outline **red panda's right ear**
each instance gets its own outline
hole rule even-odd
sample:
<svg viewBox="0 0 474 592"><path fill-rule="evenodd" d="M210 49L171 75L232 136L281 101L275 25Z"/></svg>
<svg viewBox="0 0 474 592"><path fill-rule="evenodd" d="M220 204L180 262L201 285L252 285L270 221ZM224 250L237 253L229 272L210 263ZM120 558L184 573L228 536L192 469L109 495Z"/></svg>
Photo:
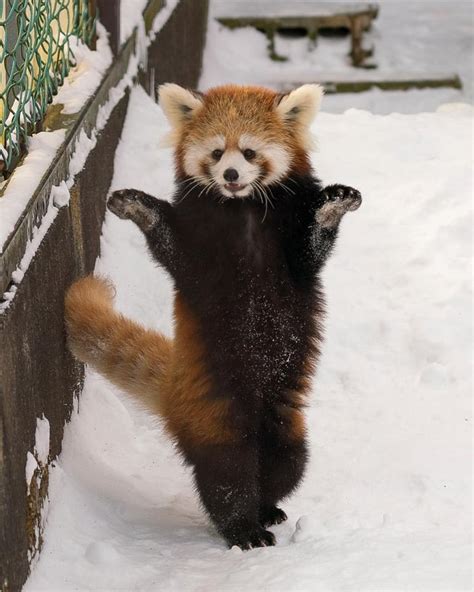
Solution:
<svg viewBox="0 0 474 592"><path fill-rule="evenodd" d="M310 127L320 107L324 92L322 86L315 84L305 84L286 94L276 96L275 105L275 110L285 124L296 133L303 145L307 149L311 149L313 145L312 137L310 131Z"/></svg>
<svg viewBox="0 0 474 592"><path fill-rule="evenodd" d="M172 127L175 130L180 128L193 117L193 115L203 106L203 95L195 91L191 91L172 83L167 83L159 86L158 90L159 96L159 103Z"/></svg>

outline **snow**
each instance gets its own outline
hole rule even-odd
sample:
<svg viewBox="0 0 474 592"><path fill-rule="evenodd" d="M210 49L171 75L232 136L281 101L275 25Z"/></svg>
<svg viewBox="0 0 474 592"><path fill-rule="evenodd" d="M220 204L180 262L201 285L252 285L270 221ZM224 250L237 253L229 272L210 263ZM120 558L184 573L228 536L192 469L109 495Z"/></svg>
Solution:
<svg viewBox="0 0 474 592"><path fill-rule="evenodd" d="M124 43L131 35L135 27L141 28L143 23L142 14L147 4L147 0L121 0L120 13L120 33L121 43ZM166 0L156 17L152 25L151 31L156 34L166 22L180 0Z"/></svg>
<svg viewBox="0 0 474 592"><path fill-rule="evenodd" d="M135 27L139 25L142 21L142 14L147 4L147 0L120 0L120 38L122 45L130 37Z"/></svg>
<svg viewBox="0 0 474 592"><path fill-rule="evenodd" d="M49 455L50 441L50 425L48 420L44 415L40 418L36 418L35 444L33 453L28 450L25 470L25 474L28 491L29 492L31 482L35 471L39 466L39 462L43 468L47 465Z"/></svg>
<svg viewBox="0 0 474 592"><path fill-rule="evenodd" d="M25 474L28 496L30 493L31 485L36 473L36 479L35 488L36 492L40 491L42 485L42 481L45 477L48 464L50 444L50 425L48 420L43 414L41 418L37 417L36 422L35 443L33 453L28 450L25 470ZM31 568L33 569L38 560L41 539L39 531L43 531L47 520L49 505L49 501L47 497L46 499L41 500L41 513L38 524L35 518L34 527L35 535L33 543L29 542L28 559Z"/></svg>
<svg viewBox="0 0 474 592"><path fill-rule="evenodd" d="M38 464L35 457L32 453L28 451L27 456L27 460L25 468L25 474L28 491L29 492L31 481L34 475L34 471L38 468Z"/></svg>
<svg viewBox="0 0 474 592"><path fill-rule="evenodd" d="M24 211L38 184L39 180L43 177L65 137L65 130L57 130L53 132L40 132L34 135L29 141L28 153L21 166L17 167L0 199L0 252L2 252L6 241L13 230L18 219Z"/></svg>
<svg viewBox="0 0 474 592"><path fill-rule="evenodd" d="M471 1L381 1L379 16L373 23L373 30L364 37L366 46L375 46L374 60L378 67L374 70L352 69L348 54L350 50L350 37L340 38L319 37L317 47L310 51L308 38L290 39L276 36L276 52L289 58L287 62L277 62L269 60L266 35L250 27L231 30L219 24L214 18L235 7L235 0L214 0L211 4L208 34L200 86L202 90L222 83L261 84L282 90L304 83L333 80L408 79L457 72L461 77L464 87L462 91L450 88L429 90L392 91L386 94L376 89L368 92L326 96L324 110L332 112L341 112L350 107L369 108L372 112L386 114L393 111L411 113L434 109L445 102L473 101L474 96L472 60L474 31ZM241 6L249 6L248 1Z"/></svg>
<svg viewBox="0 0 474 592"><path fill-rule="evenodd" d="M12 274L12 280L13 284L6 293L3 294L3 302L0 302L0 314L6 310L10 305L17 291L18 286L21 282L34 256L47 232L56 218L60 208L66 206L69 202L70 197L69 190L64 180L57 186L52 187L46 212L43 217L39 227L34 227L32 233L32 237L27 243L23 256L17 269Z"/></svg>
<svg viewBox="0 0 474 592"><path fill-rule="evenodd" d="M162 8L156 16L151 29L155 36L164 26L174 10L177 6L180 0L166 0L165 6Z"/></svg>
<svg viewBox="0 0 474 592"><path fill-rule="evenodd" d="M74 114L81 110L88 100L94 93L102 81L105 72L112 63L112 53L108 43L108 35L106 30L99 21L96 25L97 38L96 43L96 49L92 50L78 38L72 37L70 41L70 48L74 56L76 64L70 71L52 102L53 105L62 105L61 114Z"/></svg>
<svg viewBox="0 0 474 592"><path fill-rule="evenodd" d="M325 345L307 412L312 454L304 484L284 506L290 520L274 528L278 546L250 551L227 550L202 513L190 477L158 422L98 375L88 370L83 392L65 432L63 451L50 475L50 504L42 554L25 587L25 592L82 590L154 590L201 592L205 590L298 592L321 591L458 591L471 589L471 476L470 453L472 375L470 353L472 340L471 303L472 206L471 139L473 109L465 105L452 105L431 113L382 116L355 109L339 115L320 113L313 127L320 151L313 155L314 166L326 184L337 181L359 187L365 199L361 209L344 220L337 246L324 274L328 305ZM132 223L106 214L96 272L110 277L117 288L116 306L130 318L172 335L172 285L169 276L147 256L144 239ZM171 151L160 144L168 129L161 110L140 88L131 93L128 115L116 156L112 190L132 186L168 199L173 188Z"/></svg>
<svg viewBox="0 0 474 592"><path fill-rule="evenodd" d="M315 3L310 0L293 0L290 5L286 0L260 0L258 4L251 0L213 0L212 4L214 14L219 17L266 17L270 16L279 17L310 16L329 16L349 10L353 13L367 10L367 4L363 3L349 2L351 3L324 1Z"/></svg>
<svg viewBox="0 0 474 592"><path fill-rule="evenodd" d="M40 418L37 418L37 424L35 436L35 450L38 461L45 465L47 464L49 454L50 442L50 425L48 420L44 415Z"/></svg>
<svg viewBox="0 0 474 592"><path fill-rule="evenodd" d="M52 187L50 200L40 226L33 229L32 237L27 243L24 254L18 267L12 274L13 286L3 296L4 302L0 302L0 313L7 309L11 302L16 292L18 285L22 280L38 248L57 215L60 207L67 204L69 200L69 191L62 183L61 185Z"/></svg>

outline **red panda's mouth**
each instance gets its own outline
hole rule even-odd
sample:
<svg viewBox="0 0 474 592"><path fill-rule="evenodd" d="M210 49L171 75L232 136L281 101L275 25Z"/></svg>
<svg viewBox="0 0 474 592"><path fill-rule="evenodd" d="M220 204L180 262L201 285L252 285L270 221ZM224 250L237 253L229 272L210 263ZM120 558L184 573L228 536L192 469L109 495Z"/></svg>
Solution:
<svg viewBox="0 0 474 592"><path fill-rule="evenodd" d="M228 183L227 182L224 186L224 188L233 193L235 193L243 189L247 186L247 184L243 184L232 182Z"/></svg>

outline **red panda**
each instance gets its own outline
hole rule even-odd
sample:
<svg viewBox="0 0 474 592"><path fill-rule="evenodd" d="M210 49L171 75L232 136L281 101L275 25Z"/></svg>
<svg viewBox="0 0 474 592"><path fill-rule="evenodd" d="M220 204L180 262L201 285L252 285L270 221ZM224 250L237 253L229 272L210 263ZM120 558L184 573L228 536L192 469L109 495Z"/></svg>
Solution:
<svg viewBox="0 0 474 592"><path fill-rule="evenodd" d="M113 310L113 288L104 280L91 276L74 283L66 295L66 321L71 352L141 401L152 412L160 415L186 462L191 465L202 504L227 544L245 549L275 544L275 537L267 528L287 518L277 504L295 490L303 475L307 458L304 412L308 386L320 346L324 304L319 274L335 242L340 220L346 211L357 209L361 202L360 192L338 184L324 188L313 174L308 153L311 145L310 125L319 108L323 92L318 85L305 85L285 95L261 87L222 86L203 94L165 83L159 90L160 103L171 125L176 165L176 192L171 204L130 188L112 193L107 207L120 218L133 220L145 235L151 255L170 272L175 284L175 334L172 341L127 319Z"/></svg>

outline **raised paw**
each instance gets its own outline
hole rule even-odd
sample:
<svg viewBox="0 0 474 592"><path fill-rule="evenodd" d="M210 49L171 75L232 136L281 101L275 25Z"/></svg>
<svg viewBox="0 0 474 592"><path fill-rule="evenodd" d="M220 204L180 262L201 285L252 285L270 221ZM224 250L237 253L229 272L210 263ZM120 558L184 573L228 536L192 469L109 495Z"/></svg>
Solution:
<svg viewBox="0 0 474 592"><path fill-rule="evenodd" d="M259 519L260 524L264 527L268 527L277 524L279 524L287 520L287 516L285 512L279 508L275 506L269 506L261 509Z"/></svg>
<svg viewBox="0 0 474 592"><path fill-rule="evenodd" d="M258 525L256 525L249 528L244 528L236 530L232 533L228 533L225 537L230 547L235 545L239 547L243 550L249 550L254 548L270 546L274 546L276 542L275 536L270 532Z"/></svg>
<svg viewBox="0 0 474 592"><path fill-rule="evenodd" d="M358 209L362 201L361 195L359 191L351 187L338 184L328 186L323 190L322 194L326 202L334 202L344 207L345 211L350 211Z"/></svg>
<svg viewBox="0 0 474 592"><path fill-rule="evenodd" d="M107 205L108 209L122 219L128 219L133 217L133 215L140 206L140 196L141 192L133 189L124 189L112 193Z"/></svg>
<svg viewBox="0 0 474 592"><path fill-rule="evenodd" d="M326 187L321 194L323 200L323 204L317 212L317 221L322 227L330 229L336 227L346 212L357 210L360 206L362 202L362 198L360 192L352 187L337 184Z"/></svg>
<svg viewBox="0 0 474 592"><path fill-rule="evenodd" d="M147 230L153 226L157 220L157 213L153 205L154 198L138 190L132 189L126 189L113 192L108 201L107 206L109 210L122 219L128 219L134 221L142 230Z"/></svg>

